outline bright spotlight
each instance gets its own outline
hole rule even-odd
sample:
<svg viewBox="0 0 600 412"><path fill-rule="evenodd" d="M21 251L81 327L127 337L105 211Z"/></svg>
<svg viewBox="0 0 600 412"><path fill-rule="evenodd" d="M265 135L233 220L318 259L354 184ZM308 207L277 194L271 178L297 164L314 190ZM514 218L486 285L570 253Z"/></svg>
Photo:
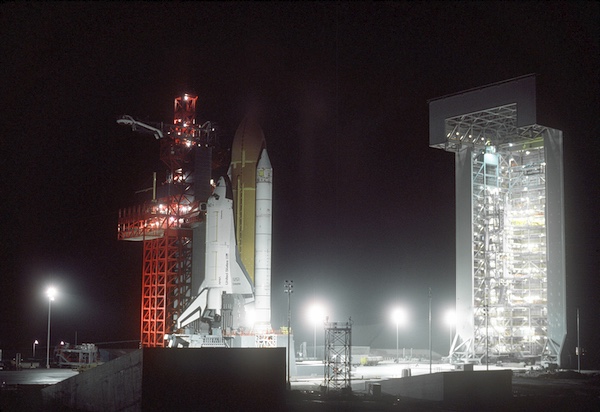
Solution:
<svg viewBox="0 0 600 412"><path fill-rule="evenodd" d="M391 312L391 317L393 322L398 325L402 325L406 323L407 321L407 315L406 311L402 308L396 308Z"/></svg>
<svg viewBox="0 0 600 412"><path fill-rule="evenodd" d="M399 326L405 324L407 320L407 315L405 310L400 307L396 307L398 308L393 309L391 313L391 320L395 323L396 329L396 358L395 362L399 362Z"/></svg>
<svg viewBox="0 0 600 412"><path fill-rule="evenodd" d="M50 337L51 315L51 304L54 300L57 293L57 289L51 286L47 289L46 294L48 297L48 329L46 347L47 345L46 362L46 368L50 368Z"/></svg>
<svg viewBox="0 0 600 412"><path fill-rule="evenodd" d="M317 303L315 303L309 307L308 314L308 318L311 323L315 325L325 320L325 310L323 306Z"/></svg>
<svg viewBox="0 0 600 412"><path fill-rule="evenodd" d="M317 353L316 355L316 343L317 325L325 320L326 312L324 307L318 303L313 303L309 308L307 313L309 321L313 324L314 328L313 341L313 356L316 360Z"/></svg>

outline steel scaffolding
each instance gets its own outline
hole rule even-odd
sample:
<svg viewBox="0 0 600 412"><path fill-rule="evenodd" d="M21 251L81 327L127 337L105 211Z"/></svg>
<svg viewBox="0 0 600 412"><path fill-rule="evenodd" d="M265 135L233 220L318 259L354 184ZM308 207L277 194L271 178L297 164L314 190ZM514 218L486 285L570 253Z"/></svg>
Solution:
<svg viewBox="0 0 600 412"><path fill-rule="evenodd" d="M324 374L326 391L339 390L351 388L351 338L352 322L350 318L349 321L344 323L338 322L325 322L325 369Z"/></svg>
<svg viewBox="0 0 600 412"><path fill-rule="evenodd" d="M544 143L536 140L528 142L526 149L506 150L498 153L492 145L473 153L472 164L473 245L474 313L474 335L473 356L507 356L517 353L522 358L540 356L543 350L547 327L546 260L544 157L543 147L530 147Z"/></svg>

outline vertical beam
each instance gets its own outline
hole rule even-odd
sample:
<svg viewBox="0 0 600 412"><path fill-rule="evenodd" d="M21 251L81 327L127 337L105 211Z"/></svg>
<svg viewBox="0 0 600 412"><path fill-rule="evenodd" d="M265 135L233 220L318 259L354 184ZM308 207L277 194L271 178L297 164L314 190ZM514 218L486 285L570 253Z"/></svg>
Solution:
<svg viewBox="0 0 600 412"><path fill-rule="evenodd" d="M547 257L547 282L548 318L548 345L553 355L557 356L558 365L561 366L561 355L567 335L566 300L565 238L564 217L563 139L561 130L548 129L544 137L544 144L546 152L546 197Z"/></svg>
<svg viewBox="0 0 600 412"><path fill-rule="evenodd" d="M472 221L472 171L471 166L472 148L465 148L455 154L456 202L456 321L456 331L457 337L451 350L451 357L460 345L460 351L468 350L473 344L474 333L473 316L473 292L474 288L473 279Z"/></svg>

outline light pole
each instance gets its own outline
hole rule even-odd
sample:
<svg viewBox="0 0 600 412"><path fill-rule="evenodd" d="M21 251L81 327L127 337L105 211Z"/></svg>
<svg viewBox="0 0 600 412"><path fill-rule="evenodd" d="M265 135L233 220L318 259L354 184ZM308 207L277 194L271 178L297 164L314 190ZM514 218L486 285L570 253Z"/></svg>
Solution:
<svg viewBox="0 0 600 412"><path fill-rule="evenodd" d="M313 352L313 356L316 360L317 354L316 348L317 342L316 336L317 334L317 325L323 322L325 315L325 311L323 307L317 303L314 303L309 309L308 316L309 314L309 320L313 323L314 329L314 339Z"/></svg>
<svg viewBox="0 0 600 412"><path fill-rule="evenodd" d="M33 345L33 359L35 359L36 345L40 344L39 343L38 340L34 340Z"/></svg>
<svg viewBox="0 0 600 412"><path fill-rule="evenodd" d="M314 330L313 353L313 358L316 359L317 355L316 347L316 343L317 325L317 321L314 321Z"/></svg>
<svg viewBox="0 0 600 412"><path fill-rule="evenodd" d="M47 348L46 367L49 368L50 366L50 335L51 313L51 304L55 297L56 291L57 290L53 287L49 287L46 293L48 297L48 319L47 342Z"/></svg>
<svg viewBox="0 0 600 412"><path fill-rule="evenodd" d="M399 327L400 323L405 323L406 319L406 312L401 308L395 308L392 312L392 321L395 323L396 327L396 362L400 361L399 360Z"/></svg>
<svg viewBox="0 0 600 412"><path fill-rule="evenodd" d="M429 308L429 372L431 375L432 371L432 315L431 310L432 298L432 294L431 289L430 287L428 292Z"/></svg>
<svg viewBox="0 0 600 412"><path fill-rule="evenodd" d="M285 280L284 285L284 291L288 297L288 305L287 328L287 377L288 389L291 389L290 368L290 354L291 350L290 345L291 345L290 341L291 323L291 295L293 292L293 280Z"/></svg>
<svg viewBox="0 0 600 412"><path fill-rule="evenodd" d="M456 315L454 311L455 310L448 310L446 313L446 322L449 328L449 357L451 354L452 346L453 328L456 322Z"/></svg>
<svg viewBox="0 0 600 412"><path fill-rule="evenodd" d="M580 320L579 307L577 307L576 315L577 317L577 352L576 350L577 358L578 372L581 373L581 357L580 336Z"/></svg>

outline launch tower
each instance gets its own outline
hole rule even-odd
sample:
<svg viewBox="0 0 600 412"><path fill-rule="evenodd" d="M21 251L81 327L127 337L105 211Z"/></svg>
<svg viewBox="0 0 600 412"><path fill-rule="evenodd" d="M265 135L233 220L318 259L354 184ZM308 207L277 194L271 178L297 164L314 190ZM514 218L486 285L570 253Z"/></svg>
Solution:
<svg viewBox="0 0 600 412"><path fill-rule="evenodd" d="M204 212L201 207L213 191L210 184L211 174L212 147L215 142L214 127L208 122L200 126L196 125L195 113L197 96L185 94L174 101L174 120L172 125L137 121L129 116L124 116L116 122L130 127L135 131L150 134L160 141L160 158L167 168L165 183L157 189L154 184L152 200L141 205L119 210L118 240L143 241L141 325L141 344L145 347L163 347L165 334L173 332L179 315L192 299L192 247L194 231L204 220Z"/></svg>
<svg viewBox="0 0 600 412"><path fill-rule="evenodd" d="M430 146L455 153L456 203L456 332L450 351L451 360L462 362L488 362L493 359L543 360L560 365L561 354L566 336L566 319L562 131L536 124L536 99L535 76L520 78L430 101Z"/></svg>

